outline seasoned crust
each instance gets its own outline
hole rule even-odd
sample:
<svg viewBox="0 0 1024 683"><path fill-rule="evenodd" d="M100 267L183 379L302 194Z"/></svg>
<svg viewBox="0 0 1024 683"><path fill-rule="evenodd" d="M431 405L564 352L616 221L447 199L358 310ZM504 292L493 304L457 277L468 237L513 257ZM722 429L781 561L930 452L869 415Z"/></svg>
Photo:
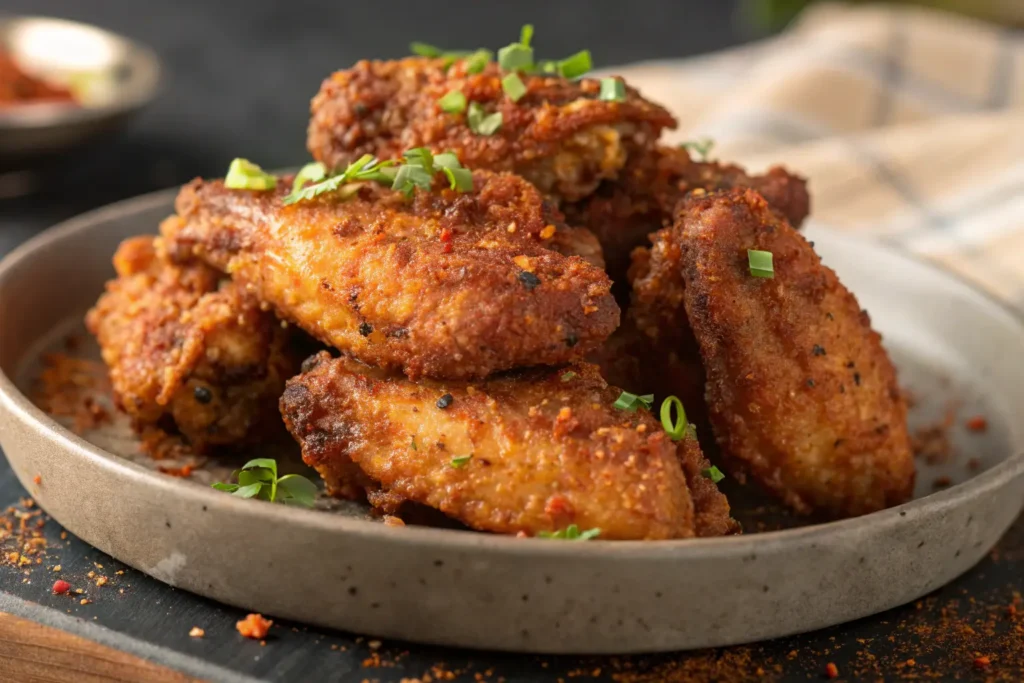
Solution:
<svg viewBox="0 0 1024 683"><path fill-rule="evenodd" d="M625 102L600 101L600 80L586 78L575 81L553 76L522 76L527 93L514 103L500 86L504 74L493 61L480 74L468 74L463 60L445 69L445 60L412 57L394 61L360 61L350 69L336 72L324 81L312 103L307 145L313 157L331 167L342 167L367 152L381 158L396 158L409 148L427 146L435 152L454 151L466 167L518 173L536 185L542 192L572 201L591 193L601 180L615 177L631 155L654 145L662 130L677 125L667 110L642 98L637 91L627 86ZM466 113L445 113L437 101L453 89L463 92L469 102L480 103L487 113L500 112L503 120L500 129L488 137L471 132Z"/></svg>
<svg viewBox="0 0 1024 683"><path fill-rule="evenodd" d="M96 336L109 369L116 401L138 428L165 423L168 418L199 452L211 446L231 445L268 432L277 421L276 404L286 379L298 370L299 358L290 346L290 333L232 282L221 283L222 275L202 263L172 265L161 252L160 240L145 236L124 240L113 259L118 277L107 283L106 291L86 317L87 328Z"/></svg>
<svg viewBox="0 0 1024 683"><path fill-rule="evenodd" d="M226 190L222 182L196 180L183 188L177 200L178 215L160 226L176 258L197 258L227 273L251 293L316 338L375 366L401 369L411 377L479 378L496 371L533 364L557 364L577 359L601 343L619 324L619 310L610 293L606 273L577 256L567 257L547 247L569 249L573 240L559 240L557 218L533 187L517 176L477 171L472 192L417 192L413 199L371 183L346 200L334 193L285 207L281 201L292 179L284 178L273 191Z"/></svg>
<svg viewBox="0 0 1024 683"><path fill-rule="evenodd" d="M654 149L632 157L617 179L603 182L595 194L581 201L563 206L570 223L591 229L601 243L610 276L617 282L623 281L632 249L647 244L647 235L671 224L674 209L680 200L694 190L716 191L737 187L748 187L759 191L773 208L786 217L792 225L799 226L808 215L810 202L805 179L778 166L772 167L764 175L751 175L737 165L694 161L685 149L660 146Z"/></svg>
<svg viewBox="0 0 1024 683"><path fill-rule="evenodd" d="M810 245L754 191L738 190L687 199L680 207L673 229L658 234L659 250L680 250L686 314L700 347L707 375L707 401L711 419L729 467L740 473L745 472L800 512L815 512L837 517L859 515L907 501L913 493L914 463L907 433L905 400L897 385L895 370L867 316L830 268L824 267ZM754 277L749 271L747 249L771 251L774 261L774 279Z"/></svg>
<svg viewBox="0 0 1024 683"><path fill-rule="evenodd" d="M306 372L290 381L280 403L287 427L302 446L304 461L318 470L332 489L352 482L351 462L380 486L389 507L404 499L435 508L475 529L500 533L555 531L576 523L581 529L598 528L605 539L664 539L735 532L725 497L699 474L707 465L695 441L671 442L656 419L642 409L632 414L611 407L620 392L603 381L594 366L587 364L512 372L479 383L412 381L323 353L307 362ZM453 467L453 458L470 455L469 461Z"/></svg>

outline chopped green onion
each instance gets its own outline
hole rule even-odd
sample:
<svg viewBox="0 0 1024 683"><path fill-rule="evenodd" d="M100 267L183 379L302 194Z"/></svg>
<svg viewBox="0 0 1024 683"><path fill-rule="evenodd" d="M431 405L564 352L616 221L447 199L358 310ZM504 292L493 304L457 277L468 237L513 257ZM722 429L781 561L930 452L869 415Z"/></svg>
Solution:
<svg viewBox="0 0 1024 683"><path fill-rule="evenodd" d="M626 98L626 93L624 83L618 79L611 77L601 79L601 85L599 99L606 101L623 102Z"/></svg>
<svg viewBox="0 0 1024 683"><path fill-rule="evenodd" d="M242 158L236 158L231 162L223 184L230 189L263 190L270 190L276 188L276 178L272 175L265 172L256 164Z"/></svg>
<svg viewBox="0 0 1024 683"><path fill-rule="evenodd" d="M694 152L700 155L700 161L708 161L710 152L716 143L710 138L706 137L697 140L684 142L680 144L681 148Z"/></svg>
<svg viewBox="0 0 1024 683"><path fill-rule="evenodd" d="M526 24L521 28L520 43L525 46L529 48L534 32L534 28L532 24Z"/></svg>
<svg viewBox="0 0 1024 683"><path fill-rule="evenodd" d="M471 131L479 135L486 136L492 135L500 129L503 121L501 112L497 112L490 114L485 114L482 106L476 102L469 103L467 118L467 122Z"/></svg>
<svg viewBox="0 0 1024 683"><path fill-rule="evenodd" d="M411 438L411 441L410 446L412 450L417 451L418 450L415 437L414 434Z"/></svg>
<svg viewBox="0 0 1024 683"><path fill-rule="evenodd" d="M404 152L403 157L409 165L421 167L431 174L434 172L433 165L433 155L429 148L425 147L419 147L410 149Z"/></svg>
<svg viewBox="0 0 1024 683"><path fill-rule="evenodd" d="M442 110L448 113L462 113L467 108L467 99L464 93L458 90L452 90L438 100L438 104Z"/></svg>
<svg viewBox="0 0 1024 683"><path fill-rule="evenodd" d="M653 394L639 396L628 392L622 391L620 395L613 405L614 408L631 412L635 412L638 407L643 407L649 411L653 404Z"/></svg>
<svg viewBox="0 0 1024 683"><path fill-rule="evenodd" d="M592 66L591 53L587 50L583 50L575 54L558 62L557 65L558 73L563 77L569 79L577 78L582 76L591 70Z"/></svg>
<svg viewBox="0 0 1024 683"><path fill-rule="evenodd" d="M400 167L394 178L391 188L397 190L410 197L416 187L428 191L432 188L433 180L433 174L429 172L421 166L408 164Z"/></svg>
<svg viewBox="0 0 1024 683"><path fill-rule="evenodd" d="M703 469L701 473L704 477L709 479L716 484L722 481L726 477L716 466L713 466Z"/></svg>
<svg viewBox="0 0 1024 683"><path fill-rule="evenodd" d="M748 262L751 275L764 278L774 278L773 257L772 252L766 251L748 249Z"/></svg>
<svg viewBox="0 0 1024 683"><path fill-rule="evenodd" d="M522 98L526 94L527 89L520 77L515 73L510 73L502 79L502 88L512 101L515 102Z"/></svg>
<svg viewBox="0 0 1024 683"><path fill-rule="evenodd" d="M450 189L456 190L460 192L470 192L473 188L473 181L472 172L468 169L443 167L442 170L449 181Z"/></svg>
<svg viewBox="0 0 1024 683"><path fill-rule="evenodd" d="M433 164L439 168L460 169L462 168L461 163L453 152L444 152L433 157Z"/></svg>
<svg viewBox="0 0 1024 683"><path fill-rule="evenodd" d="M466 71L470 74L477 74L482 72L493 57L493 53L485 49L480 49L466 57Z"/></svg>
<svg viewBox="0 0 1024 683"><path fill-rule="evenodd" d="M673 395L666 398L661 405L660 414L660 419L665 430L673 441L678 441L686 436L688 429L688 425L683 404L679 398ZM676 406L677 417L676 421L672 421L672 407Z"/></svg>
<svg viewBox="0 0 1024 683"><path fill-rule="evenodd" d="M552 532L544 531L538 532L537 537L542 538L556 540L566 540L587 541L598 537L601 531L598 527L581 532L576 524L571 524L562 530Z"/></svg>
<svg viewBox="0 0 1024 683"><path fill-rule="evenodd" d="M526 70L532 67L533 63L533 49L520 43L513 43L500 49L497 54L500 67L506 71Z"/></svg>
<svg viewBox="0 0 1024 683"><path fill-rule="evenodd" d="M326 177L326 167L321 162L313 162L303 166L294 178L292 192L296 192L309 182L315 183L321 181Z"/></svg>
<svg viewBox="0 0 1024 683"><path fill-rule="evenodd" d="M535 65L535 70L545 74L558 74L559 72L558 62L550 60L543 60Z"/></svg>
<svg viewBox="0 0 1024 683"><path fill-rule="evenodd" d="M413 41L409 46L410 51L414 54L420 56L433 58L442 56L445 52L445 51L435 46L421 42Z"/></svg>
<svg viewBox="0 0 1024 683"><path fill-rule="evenodd" d="M561 382L567 382L571 380L578 375L573 371L568 371L561 375Z"/></svg>
<svg viewBox="0 0 1024 683"><path fill-rule="evenodd" d="M462 468L470 462L472 455L467 455L465 456L461 456L453 457L450 462L450 466L454 468Z"/></svg>

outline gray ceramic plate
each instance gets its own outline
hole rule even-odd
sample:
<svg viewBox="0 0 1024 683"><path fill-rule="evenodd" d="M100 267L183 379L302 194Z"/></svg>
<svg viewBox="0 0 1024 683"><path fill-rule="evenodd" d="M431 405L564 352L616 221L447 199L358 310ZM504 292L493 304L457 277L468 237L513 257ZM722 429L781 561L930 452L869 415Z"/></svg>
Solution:
<svg viewBox="0 0 1024 683"><path fill-rule="evenodd" d="M977 563L1007 528L1024 504L1024 364L1016 362L1024 327L1003 308L946 274L871 244L812 228L820 251L870 310L901 370L901 380L918 397L913 420L923 424L941 417L954 401L960 418L983 413L991 426L981 435L956 427L951 430L956 458L933 466L922 463L917 499L898 508L847 521L729 538L664 542L558 542L416 527L392 528L367 520L360 511L311 511L234 498L196 482L161 475L133 461L78 436L42 412L25 397L39 354L75 325L110 275L109 259L122 237L151 231L170 210L172 194L162 192L87 214L36 238L9 256L0 268L0 441L21 481L53 517L82 539L162 581L230 604L272 615L378 636L469 647L556 653L618 653L718 646L770 638L844 622L905 603L939 587ZM947 475L956 485L936 492L932 483Z"/></svg>
<svg viewBox="0 0 1024 683"><path fill-rule="evenodd" d="M96 27L69 21L39 17L0 17L0 48L10 52L24 69L58 83L70 85L81 105L42 103L0 108L0 167L6 170L14 169L35 158L64 152L122 124L155 96L159 78L159 63L153 52L126 39Z"/></svg>

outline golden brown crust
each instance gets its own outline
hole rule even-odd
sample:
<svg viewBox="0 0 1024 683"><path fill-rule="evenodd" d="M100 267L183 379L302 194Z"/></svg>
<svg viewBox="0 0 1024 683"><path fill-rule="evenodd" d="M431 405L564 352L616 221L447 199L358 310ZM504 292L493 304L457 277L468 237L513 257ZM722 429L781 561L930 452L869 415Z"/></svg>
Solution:
<svg viewBox="0 0 1024 683"><path fill-rule="evenodd" d="M324 81L312 103L307 145L313 157L331 167L342 167L366 152L382 158L396 158L409 148L428 146L435 152L454 151L466 167L518 173L536 185L542 192L572 201L590 194L602 179L614 178L632 153L652 147L663 129L675 127L676 121L665 109L642 98L636 90L627 87L625 102L600 101L600 80L586 78L574 81L552 76L522 76L527 93L515 103L504 92L500 83L504 74L494 62L478 74L468 74L462 60L446 69L444 60L412 57L395 61L361 61L350 69L337 72ZM467 125L467 113L445 113L437 101L452 90L461 91L469 101L481 104L487 113L501 112L501 128L491 136L475 135Z"/></svg>
<svg viewBox="0 0 1024 683"><path fill-rule="evenodd" d="M674 209L681 199L694 190L716 191L736 187L748 187L757 190L796 227L808 216L810 202L805 179L775 165L765 175L751 175L737 165L694 161L685 149L660 146L653 150L633 157L616 180L603 182L595 194L581 201L563 207L571 223L591 229L602 245L610 276L617 282L622 281L629 263L631 250L647 243L647 235L671 224Z"/></svg>
<svg viewBox="0 0 1024 683"><path fill-rule="evenodd" d="M906 404L897 384L895 370L867 316L831 270L824 266L807 241L774 212L760 195L747 189L686 199L679 211L674 228L658 234L656 250L680 250L686 313L700 347L707 374L707 404L728 466L751 475L797 510L836 516L855 516L904 502L913 494L914 464L906 427ZM747 249L770 251L774 259L774 279L754 277L749 271Z"/></svg>
<svg viewBox="0 0 1024 683"><path fill-rule="evenodd" d="M221 181L194 181L182 189L177 202L178 216L160 226L177 258L194 256L231 275L234 280L316 338L376 366L401 369L411 377L474 378L520 366L569 362L599 345L618 326L619 310L609 292L610 284L604 272L576 256L566 257L547 247L566 248L566 242L554 244L559 227L536 189L516 176L475 171L473 192L417 192L413 199L371 183L347 201L333 193L285 207L281 200L291 182L286 177L273 192L227 190Z"/></svg>
<svg viewBox="0 0 1024 683"><path fill-rule="evenodd" d="M131 416L137 428L164 423L169 418L196 450L238 443L270 429L278 422L275 405L287 378L298 370L299 361L289 344L289 334L270 313L265 312L230 281L220 286L221 275L204 264L173 265L160 252L160 241L146 235L123 241L113 260L118 277L107 284L106 291L86 317L87 328L97 337L110 374L117 404Z"/></svg>
<svg viewBox="0 0 1024 683"><path fill-rule="evenodd" d="M289 429L302 446L304 459L329 482L350 480L350 461L380 485L390 506L404 499L433 507L475 529L503 533L554 531L575 523L581 529L599 528L604 539L665 539L734 531L724 496L691 476L707 465L695 442L672 443L655 418L642 409L632 414L611 407L621 391L605 384L594 366L587 364L513 372L478 383L420 381L416 383L361 365L348 358L332 359L324 352L307 364L307 372L290 381L280 404ZM463 465L453 467L453 458L472 456Z"/></svg>

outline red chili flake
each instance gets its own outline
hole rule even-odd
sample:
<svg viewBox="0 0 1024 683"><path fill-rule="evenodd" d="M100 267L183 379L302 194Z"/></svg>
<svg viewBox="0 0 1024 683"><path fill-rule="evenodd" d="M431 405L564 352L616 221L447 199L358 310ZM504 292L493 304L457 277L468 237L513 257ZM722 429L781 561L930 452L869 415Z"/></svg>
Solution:
<svg viewBox="0 0 1024 683"><path fill-rule="evenodd" d="M259 640L265 638L268 633L273 621L266 619L260 614L248 614L245 619L236 622L236 628L241 635L247 638L255 639Z"/></svg>
<svg viewBox="0 0 1024 683"><path fill-rule="evenodd" d="M839 676L839 672L835 663L829 662L826 666L825 671L825 675L830 679L834 679Z"/></svg>
<svg viewBox="0 0 1024 683"><path fill-rule="evenodd" d="M71 588L70 584L63 580L57 580L53 585L52 590L54 594L64 594L68 593Z"/></svg>
<svg viewBox="0 0 1024 683"><path fill-rule="evenodd" d="M36 486L41 485L42 481L42 479L41 475L36 474L33 478L33 482Z"/></svg>
<svg viewBox="0 0 1024 683"><path fill-rule="evenodd" d="M991 659L987 656L980 656L975 658L973 663L975 668L984 670L988 668L991 664Z"/></svg>
<svg viewBox="0 0 1024 683"><path fill-rule="evenodd" d="M545 508L545 513L550 516L555 517L570 515L574 512L572 505L566 499L561 496L556 495L551 497L547 502Z"/></svg>
<svg viewBox="0 0 1024 683"><path fill-rule="evenodd" d="M442 252L447 254L452 252L453 231L449 228L443 228L440 235L440 239L444 246Z"/></svg>
<svg viewBox="0 0 1024 683"><path fill-rule="evenodd" d="M987 420L984 416L979 415L971 418L964 424L969 431L976 432L983 432L987 430L988 425Z"/></svg>

